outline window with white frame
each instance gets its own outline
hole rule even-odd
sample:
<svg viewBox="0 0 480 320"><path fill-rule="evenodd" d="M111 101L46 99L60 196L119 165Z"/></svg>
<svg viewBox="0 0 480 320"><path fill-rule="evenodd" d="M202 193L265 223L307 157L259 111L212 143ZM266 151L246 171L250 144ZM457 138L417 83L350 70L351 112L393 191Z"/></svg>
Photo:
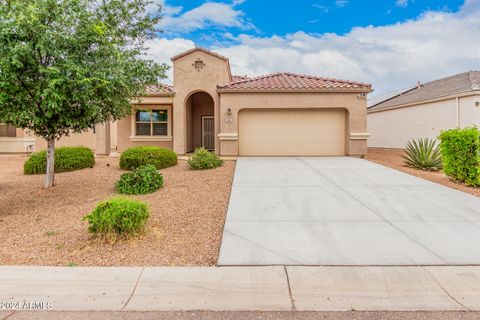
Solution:
<svg viewBox="0 0 480 320"><path fill-rule="evenodd" d="M135 114L135 136L168 136L168 109L151 109L147 110L143 109L144 110L137 110Z"/></svg>

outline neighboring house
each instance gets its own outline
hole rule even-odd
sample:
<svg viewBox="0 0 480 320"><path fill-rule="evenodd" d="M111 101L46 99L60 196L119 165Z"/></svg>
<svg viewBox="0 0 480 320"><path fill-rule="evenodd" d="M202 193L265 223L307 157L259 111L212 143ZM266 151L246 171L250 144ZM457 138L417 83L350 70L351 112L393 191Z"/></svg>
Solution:
<svg viewBox="0 0 480 320"><path fill-rule="evenodd" d="M116 123L116 148L120 153L133 146L148 145L160 146L172 149L178 154L190 153L200 146L224 156L323 156L344 155L363 156L367 151L366 96L371 90L371 85L357 82L286 73L278 73L252 78L231 75L229 59L203 48L194 48L172 58L174 78L174 86L154 85L148 87L146 96L133 103L132 114ZM110 149L107 145L112 144L110 124L95 129L95 149L98 154L108 153ZM91 134L81 134L82 138L91 142ZM75 144L81 144L81 140L76 139Z"/></svg>
<svg viewBox="0 0 480 320"><path fill-rule="evenodd" d="M260 156L341 155L364 155L367 150L366 107L366 94L372 90L369 84L286 73L277 73L254 78L232 76L227 58L202 48L195 48L172 58L174 78L173 86L149 86L149 95L134 105L134 114L118 122L117 135L117 146L119 152L136 145L158 145L173 149L178 154L186 154L201 146L223 155Z"/></svg>
<svg viewBox="0 0 480 320"><path fill-rule="evenodd" d="M371 136L368 142L369 147L392 148L404 148L409 140L421 138L437 138L441 130L475 125L480 127L480 71L470 71L417 86L373 105L368 108L368 128Z"/></svg>
<svg viewBox="0 0 480 320"><path fill-rule="evenodd" d="M24 153L28 151L36 151L45 150L47 143L43 138L36 136L27 130L23 130L12 126L0 123L0 153ZM83 133L74 133L69 136L61 138L60 140L56 141L56 147L69 146L84 146L92 149L98 154L109 154L111 151L116 149L116 123L112 123L107 126L112 128L110 136L111 142L107 144L105 140L107 136L103 133L105 126L96 126L96 128ZM99 135L95 134L98 130L102 131Z"/></svg>
<svg viewBox="0 0 480 320"><path fill-rule="evenodd" d="M35 144L35 138L28 135L25 131L6 124L0 123L0 153L13 153L26 152L29 148Z"/></svg>

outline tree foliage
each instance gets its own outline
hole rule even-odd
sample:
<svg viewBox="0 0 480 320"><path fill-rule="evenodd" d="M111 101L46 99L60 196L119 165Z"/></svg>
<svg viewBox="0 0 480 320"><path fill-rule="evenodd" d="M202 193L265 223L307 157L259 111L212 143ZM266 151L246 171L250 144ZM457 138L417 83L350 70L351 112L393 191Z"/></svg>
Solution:
<svg viewBox="0 0 480 320"><path fill-rule="evenodd" d="M153 15L147 12L148 0L0 0L0 121L26 129L50 142L73 132L78 133L99 124L125 117L131 111L131 101L142 95L147 84L157 83L159 79L165 77L166 66L145 59L147 40L155 37L159 14Z"/></svg>

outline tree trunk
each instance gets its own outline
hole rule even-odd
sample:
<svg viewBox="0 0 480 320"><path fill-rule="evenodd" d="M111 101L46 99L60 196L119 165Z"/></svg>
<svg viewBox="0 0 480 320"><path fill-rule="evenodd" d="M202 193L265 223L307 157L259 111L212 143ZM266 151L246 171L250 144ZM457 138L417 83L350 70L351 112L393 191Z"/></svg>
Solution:
<svg viewBox="0 0 480 320"><path fill-rule="evenodd" d="M56 139L52 138L47 141L47 161L46 172L45 183L44 188L49 188L53 186L54 184L54 167L55 159L54 155L55 151L54 146L55 148L55 140Z"/></svg>

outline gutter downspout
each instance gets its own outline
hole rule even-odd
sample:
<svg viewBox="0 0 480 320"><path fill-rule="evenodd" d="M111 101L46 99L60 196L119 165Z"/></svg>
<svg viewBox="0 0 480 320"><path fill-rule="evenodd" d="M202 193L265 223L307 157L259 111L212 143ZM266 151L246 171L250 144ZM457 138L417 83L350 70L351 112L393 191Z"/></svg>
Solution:
<svg viewBox="0 0 480 320"><path fill-rule="evenodd" d="M456 100L456 127L459 128L460 128L460 99L457 95Z"/></svg>

